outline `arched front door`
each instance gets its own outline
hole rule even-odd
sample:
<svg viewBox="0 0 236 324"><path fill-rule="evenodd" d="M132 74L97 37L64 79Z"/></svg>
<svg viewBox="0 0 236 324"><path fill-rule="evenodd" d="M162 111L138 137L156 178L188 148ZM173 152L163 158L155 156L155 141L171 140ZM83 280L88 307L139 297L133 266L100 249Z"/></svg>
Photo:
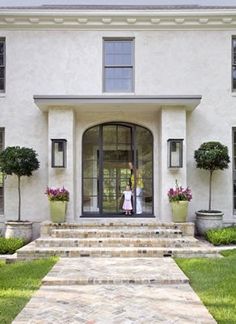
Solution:
<svg viewBox="0 0 236 324"><path fill-rule="evenodd" d="M123 208L122 195L129 185L132 192L132 215L141 217L151 215L153 215L153 137L150 131L143 127L137 125L119 122L115 123L108 123L95 126L84 132L83 139L83 177L82 181L83 203L83 215L90 216L121 216L125 214Z"/></svg>

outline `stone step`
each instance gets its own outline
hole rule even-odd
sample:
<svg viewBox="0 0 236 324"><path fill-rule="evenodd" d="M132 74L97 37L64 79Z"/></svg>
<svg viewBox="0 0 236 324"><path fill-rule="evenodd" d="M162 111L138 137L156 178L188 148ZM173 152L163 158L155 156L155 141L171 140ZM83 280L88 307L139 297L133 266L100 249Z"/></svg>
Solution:
<svg viewBox="0 0 236 324"><path fill-rule="evenodd" d="M93 229L55 229L51 231L51 236L55 238L90 238L95 237L102 238L106 237L113 238L123 238L121 237L127 238L134 237L138 238L145 237L145 238L150 237L155 238L159 237L180 238L182 237L182 231L178 229L174 229L156 228L155 229L139 228L132 229L128 228L110 228L106 229L102 228L95 228Z"/></svg>
<svg viewBox="0 0 236 324"><path fill-rule="evenodd" d="M116 228L159 228L174 229L178 228L179 224L181 226L186 226L186 224L190 225L193 223L182 223L164 222L150 221L142 222L138 221L134 218L129 218L128 220L126 219L123 221L115 219L111 221L112 220L98 221L88 221L88 219L87 218L85 222L80 221L80 223L62 223L58 224L52 223L44 223L44 225L49 226L53 229L70 229L91 228L111 228L109 227Z"/></svg>
<svg viewBox="0 0 236 324"><path fill-rule="evenodd" d="M57 264L52 269L42 281L43 285L89 285L112 284L160 284L164 285L175 284L184 284L189 282L189 280L176 264L173 259L169 258L87 258L61 258Z"/></svg>
<svg viewBox="0 0 236 324"><path fill-rule="evenodd" d="M112 237L110 238L105 237L101 238L94 237L90 238L55 238L49 237L51 238L40 238L35 241L36 247L123 247L127 246L134 247L185 247L198 246L199 241L194 238L190 237L174 238L117 238Z"/></svg>
<svg viewBox="0 0 236 324"><path fill-rule="evenodd" d="M34 242L33 242L17 250L17 258L22 260L29 259L35 259L53 256L66 257L132 257L210 257L214 257L218 256L218 252L214 248L192 247L177 248L153 247L63 247L47 247L49 248L36 247Z"/></svg>

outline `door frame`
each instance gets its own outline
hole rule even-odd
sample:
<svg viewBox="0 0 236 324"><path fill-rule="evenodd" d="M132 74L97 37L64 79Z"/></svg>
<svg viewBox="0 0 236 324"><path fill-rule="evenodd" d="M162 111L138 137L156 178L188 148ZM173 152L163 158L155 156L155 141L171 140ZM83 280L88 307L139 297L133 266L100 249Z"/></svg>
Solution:
<svg viewBox="0 0 236 324"><path fill-rule="evenodd" d="M101 218L107 218L111 217L120 218L128 218L124 215L119 213L103 213L103 194L99 194L99 192L103 193L103 132L103 127L108 125L115 126L125 126L131 128L131 152L133 149L133 160L132 162L134 167L133 171L136 172L136 161L137 157L136 150L137 145L136 136L136 127L140 127L148 131L152 137L152 212L149 214L132 214L132 218L151 218L155 217L154 214L154 149L153 151L154 143L153 134L148 128L141 125L136 124L127 122L119 121L113 122L107 122L91 126L84 131L82 137L82 153L81 157L82 161L82 173L81 171L82 179L81 183L82 189L81 187L82 199L82 217ZM84 212L83 208L84 206L84 179L83 175L84 165L83 155L84 149L84 136L87 131L95 127L99 127L99 139L98 143L99 151L99 155L98 168L99 166L98 175L98 204L99 212ZM136 200L136 192L135 190L134 199L134 205ZM136 186L136 178L134 178L135 188Z"/></svg>

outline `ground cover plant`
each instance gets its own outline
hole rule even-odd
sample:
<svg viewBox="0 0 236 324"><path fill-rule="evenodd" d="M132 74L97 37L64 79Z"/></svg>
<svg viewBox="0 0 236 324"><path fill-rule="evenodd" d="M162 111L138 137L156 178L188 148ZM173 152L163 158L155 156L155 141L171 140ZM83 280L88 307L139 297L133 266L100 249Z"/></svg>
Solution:
<svg viewBox="0 0 236 324"><path fill-rule="evenodd" d="M19 262L12 264L5 264L4 262L0 262L0 324L10 324L16 316L22 309L29 300L35 290L39 288L41 283L41 280L48 272L56 262L58 260L55 258L51 258L47 259L43 259L25 262Z"/></svg>
<svg viewBox="0 0 236 324"><path fill-rule="evenodd" d="M176 259L177 263L186 275L189 277L191 286L199 296L202 301L219 324L231 324L236 323L236 250L234 250L221 252L226 257L222 258L215 258L211 259L207 258L189 259Z"/></svg>
<svg viewBox="0 0 236 324"><path fill-rule="evenodd" d="M232 227L230 227L219 229L210 230L206 232L205 236L208 241L215 245L223 245L236 244L236 226Z"/></svg>
<svg viewBox="0 0 236 324"><path fill-rule="evenodd" d="M0 254L11 254L15 253L16 250L20 248L24 245L24 240L17 238L6 238L0 237Z"/></svg>

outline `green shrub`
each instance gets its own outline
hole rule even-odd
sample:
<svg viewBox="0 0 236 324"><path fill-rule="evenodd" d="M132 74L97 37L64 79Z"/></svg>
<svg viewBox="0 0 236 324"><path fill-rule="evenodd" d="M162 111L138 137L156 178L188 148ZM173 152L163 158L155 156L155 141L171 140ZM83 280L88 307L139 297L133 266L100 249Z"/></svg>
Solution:
<svg viewBox="0 0 236 324"><path fill-rule="evenodd" d="M24 240L17 238L6 238L0 237L0 254L11 254L15 253L16 250L20 248L24 245Z"/></svg>
<svg viewBox="0 0 236 324"><path fill-rule="evenodd" d="M219 253L225 257L234 257L235 259L236 255L236 249L231 249L233 250L228 250L222 251Z"/></svg>
<svg viewBox="0 0 236 324"><path fill-rule="evenodd" d="M236 242L236 228L235 226L233 227L229 227L221 229L210 230L206 232L205 236L208 241L215 245L224 245L235 244Z"/></svg>

